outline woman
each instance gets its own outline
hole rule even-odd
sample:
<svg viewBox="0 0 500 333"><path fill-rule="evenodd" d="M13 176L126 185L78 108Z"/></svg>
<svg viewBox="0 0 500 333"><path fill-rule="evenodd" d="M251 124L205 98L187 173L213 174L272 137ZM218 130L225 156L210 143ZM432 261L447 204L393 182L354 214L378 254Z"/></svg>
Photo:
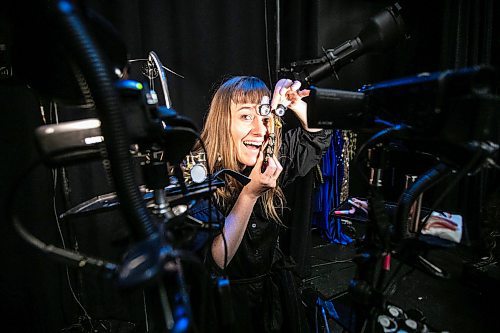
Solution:
<svg viewBox="0 0 500 333"><path fill-rule="evenodd" d="M264 82L254 77L234 77L223 83L214 95L201 137L207 150L207 158L211 172L225 168L240 171L252 180L245 186L228 177L225 187L216 193L216 208L224 217L223 231L213 237L206 254L206 262L214 276L228 276L230 282L232 306L235 318L234 323L239 331L257 332L278 331L285 328L283 318L284 311L281 301L277 266L283 262L278 246L279 231L284 226L281 218L285 204L282 188L298 177L304 175L319 162L330 141L331 131L307 128L307 104L301 99L309 94L307 90L299 91L300 81L280 80L276 85L272 98ZM270 115L259 114L260 106L268 103L271 98L270 107L274 111L280 104L292 110L303 127L288 131L280 141L280 123ZM269 140L268 128L275 126L276 130L274 153L265 163L264 151ZM210 206L196 207L191 215L205 221L209 219Z"/></svg>

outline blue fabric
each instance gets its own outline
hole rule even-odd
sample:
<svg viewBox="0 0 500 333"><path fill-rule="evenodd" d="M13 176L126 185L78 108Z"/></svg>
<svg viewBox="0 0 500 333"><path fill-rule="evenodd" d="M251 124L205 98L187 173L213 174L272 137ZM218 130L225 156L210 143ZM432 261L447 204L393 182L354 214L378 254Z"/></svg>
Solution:
<svg viewBox="0 0 500 333"><path fill-rule="evenodd" d="M318 191L316 192L315 201L313 205L314 211L312 224L321 230L323 234L329 241L346 245L352 242L352 239L343 233L340 218L334 217L330 217L330 212L340 205L340 199L341 189L344 171L344 163L342 155L343 145L342 131L337 129L332 137L330 146L323 158L321 168L324 182L320 186Z"/></svg>
<svg viewBox="0 0 500 333"><path fill-rule="evenodd" d="M340 318L336 310L332 301L328 300L324 300L320 297L318 297L316 301L316 305L322 309L327 314L329 318L332 318L336 320L339 320Z"/></svg>

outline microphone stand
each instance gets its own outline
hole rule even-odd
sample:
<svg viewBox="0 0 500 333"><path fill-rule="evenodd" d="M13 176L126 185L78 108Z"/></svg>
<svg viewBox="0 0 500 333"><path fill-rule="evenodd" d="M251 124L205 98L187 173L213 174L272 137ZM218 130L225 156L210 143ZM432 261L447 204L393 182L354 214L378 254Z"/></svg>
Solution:
<svg viewBox="0 0 500 333"><path fill-rule="evenodd" d="M152 71L156 70L158 73L165 102L165 106L168 108L171 108L171 101L167 81L166 74L164 70L164 67L159 59L158 55L154 51L150 51L148 57L148 68L150 72L149 74L148 76L151 89L155 89L154 88L153 80L154 76L151 72Z"/></svg>
<svg viewBox="0 0 500 333"><path fill-rule="evenodd" d="M186 332L190 330L192 325L191 307L185 284L181 261L169 244L168 235L168 224L175 216L170 205L166 199L165 187L170 185L167 160L162 149L153 145L150 156L143 164L142 168L147 188L153 190L154 204L152 212L158 218L162 249L167 253L162 259L161 269L164 274L158 281L156 288L149 289L145 294L146 304L151 304L153 319L152 327L154 331L163 332L166 328L166 332ZM172 107L166 75L163 65L155 52L151 51L148 56L148 77L151 89L154 89L154 74L158 74L164 98L164 105L168 110ZM183 192L188 192L179 168L174 166L179 183ZM165 327L157 327L155 318L161 318L160 322L164 323ZM159 300L160 307L156 306ZM171 302L175 305L172 309ZM174 294L170 298L169 294Z"/></svg>

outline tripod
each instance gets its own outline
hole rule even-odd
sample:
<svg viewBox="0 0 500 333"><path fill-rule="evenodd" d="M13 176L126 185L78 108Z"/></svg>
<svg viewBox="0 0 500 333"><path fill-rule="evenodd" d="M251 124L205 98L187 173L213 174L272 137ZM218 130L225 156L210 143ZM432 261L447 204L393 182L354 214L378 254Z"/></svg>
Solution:
<svg viewBox="0 0 500 333"><path fill-rule="evenodd" d="M346 294L338 299L341 304L347 306L348 311L342 311L350 320L338 320L339 324L343 326L348 332L384 332L388 329L399 328L409 332L420 332L426 327L414 313L412 319L401 309L388 302L388 292L391 285L389 275L394 254L399 259L413 267L417 267L434 276L444 277L446 273L426 259L422 254L429 246L416 237L412 238L406 235L412 219L410 208L421 193L447 174L449 168L441 164L432 168L417 180L414 184L404 191L396 210L395 214L389 214L382 194L384 173L386 169L394 164L391 147L378 143L368 150L368 157L366 165L369 169L368 219L365 236L353 260L357 266L355 276L351 281ZM391 275L396 277L399 268Z"/></svg>

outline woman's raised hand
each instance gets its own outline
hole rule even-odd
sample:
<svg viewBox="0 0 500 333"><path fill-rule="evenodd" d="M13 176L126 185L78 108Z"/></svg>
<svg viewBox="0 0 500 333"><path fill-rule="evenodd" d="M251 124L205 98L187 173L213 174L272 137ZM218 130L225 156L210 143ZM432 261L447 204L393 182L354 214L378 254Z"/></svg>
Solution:
<svg viewBox="0 0 500 333"><path fill-rule="evenodd" d="M295 111L306 111L307 107L306 103L301 99L309 95L310 91L306 89L300 91L301 81L293 81L289 79L280 79L276 84L273 94L271 102L271 108L274 110L280 104Z"/></svg>
<svg viewBox="0 0 500 333"><path fill-rule="evenodd" d="M268 190L277 186L277 180L283 169L277 158L273 154L272 158L269 158L267 167L262 173L261 170L263 159L263 153L260 151L257 161L252 170L249 176L251 180L243 189L246 193L255 197L259 197Z"/></svg>

